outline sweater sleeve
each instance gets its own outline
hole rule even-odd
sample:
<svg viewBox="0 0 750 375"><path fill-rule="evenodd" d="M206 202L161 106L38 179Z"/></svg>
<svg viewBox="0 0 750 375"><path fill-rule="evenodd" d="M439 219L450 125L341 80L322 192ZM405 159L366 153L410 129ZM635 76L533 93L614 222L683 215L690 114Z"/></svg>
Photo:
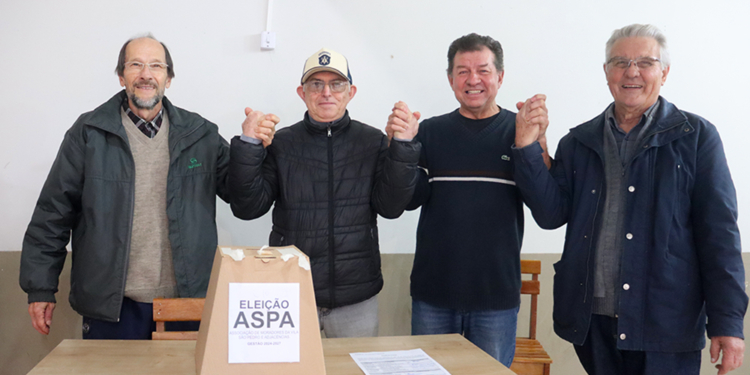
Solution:
<svg viewBox="0 0 750 375"><path fill-rule="evenodd" d="M421 144L421 148L419 158L417 175L417 179L413 195L410 201L407 205L406 210L414 210L425 204L429 199L430 194L429 173L427 165L426 148L423 135L427 129L424 122L420 131L414 139Z"/></svg>

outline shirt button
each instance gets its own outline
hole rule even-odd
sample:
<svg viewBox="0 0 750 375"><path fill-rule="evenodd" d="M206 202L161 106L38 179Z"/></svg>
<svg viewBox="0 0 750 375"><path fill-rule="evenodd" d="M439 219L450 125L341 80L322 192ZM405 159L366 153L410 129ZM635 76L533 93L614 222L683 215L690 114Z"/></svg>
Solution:
<svg viewBox="0 0 750 375"><path fill-rule="evenodd" d="M626 338L626 334L623 333L619 336L621 340L625 340Z"/></svg>
<svg viewBox="0 0 750 375"><path fill-rule="evenodd" d="M623 285L623 289L627 291L628 290L630 289L630 285L626 283L624 284Z"/></svg>
<svg viewBox="0 0 750 375"><path fill-rule="evenodd" d="M635 187L633 186L629 186L628 189L629 192L633 192L635 191Z"/></svg>
<svg viewBox="0 0 750 375"><path fill-rule="evenodd" d="M631 233L627 233L626 236L626 237L628 240L632 240L633 236Z"/></svg>
<svg viewBox="0 0 750 375"><path fill-rule="evenodd" d="M591 191L592 194L595 194L596 192L595 188L594 190Z"/></svg>

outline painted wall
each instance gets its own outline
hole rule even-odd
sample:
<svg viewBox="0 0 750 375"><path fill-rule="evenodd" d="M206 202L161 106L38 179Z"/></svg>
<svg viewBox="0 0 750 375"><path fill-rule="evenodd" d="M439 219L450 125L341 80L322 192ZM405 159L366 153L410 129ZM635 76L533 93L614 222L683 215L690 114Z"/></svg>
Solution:
<svg viewBox="0 0 750 375"><path fill-rule="evenodd" d="M621 2L575 0L567 1L396 1L290 0L273 2L269 28L277 34L277 49L260 51L260 35L267 23L267 0L165 1L132 0L125 3L88 0L51 1L33 0L5 0L0 3L0 130L0 205L3 213L0 228L0 250L19 250L32 210L63 136L79 115L96 107L121 89L113 72L119 48L127 38L149 31L170 46L177 75L166 95L179 106L195 111L220 125L221 134L228 139L239 132L245 106L278 114L285 126L300 120L305 108L295 92L305 58L325 45L348 56L358 93L349 108L353 117L383 129L394 102L403 100L427 117L448 112L458 107L446 80L446 50L452 40L471 32L490 35L502 42L506 55L506 75L496 102L507 109L538 92L547 93L551 125L547 134L552 149L569 128L599 114L611 100L602 69L604 44L613 29L635 22L654 23L669 37L673 64L663 95L683 109L705 116L720 128L737 188L741 212L749 212L750 177L741 162L748 133L744 106L750 101L748 72L750 28L750 3L743 0L628 1L626 6ZM226 205L220 202L218 220L221 244L264 245L270 226L269 216L248 223L234 219ZM418 213L412 211L396 221L380 220L383 253L412 253ZM564 232L539 230L528 215L525 253L560 253ZM740 218L741 231L747 233L750 222Z"/></svg>

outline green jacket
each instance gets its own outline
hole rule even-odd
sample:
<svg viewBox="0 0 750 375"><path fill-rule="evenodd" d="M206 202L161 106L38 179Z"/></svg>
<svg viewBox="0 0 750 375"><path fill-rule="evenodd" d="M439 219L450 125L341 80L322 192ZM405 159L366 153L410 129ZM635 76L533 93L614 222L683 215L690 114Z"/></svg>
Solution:
<svg viewBox="0 0 750 375"><path fill-rule="evenodd" d="M118 321L125 288L133 213L135 168L127 136L121 120L120 108L127 95L122 91L93 111L83 114L67 132L41 193L23 241L19 284L28 295L28 302L55 302L59 276L67 254L66 247L72 231L72 260L70 304L80 315L107 321ZM217 126L194 113L175 107L164 97L163 104L170 122L169 146L170 160L167 185L167 214L178 295L182 297L205 297L217 241L215 218L216 195L228 202L227 173L229 150L227 142L219 135Z"/></svg>

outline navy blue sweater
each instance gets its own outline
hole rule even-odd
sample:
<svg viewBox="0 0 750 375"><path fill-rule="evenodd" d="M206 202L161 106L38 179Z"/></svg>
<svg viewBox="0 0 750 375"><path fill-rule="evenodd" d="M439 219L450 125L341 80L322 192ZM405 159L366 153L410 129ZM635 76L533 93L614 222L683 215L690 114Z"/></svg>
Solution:
<svg viewBox="0 0 750 375"><path fill-rule="evenodd" d="M520 303L520 251L523 233L523 205L521 195L514 183L511 147L515 140L515 113L502 109L493 121L481 130L466 125L470 121L456 111L426 120L421 125L416 139L422 144L420 166L429 171L420 171L420 178L411 203L407 209L422 207L417 233L417 246L411 280L411 294L414 299L445 308L468 310L503 310L517 307Z"/></svg>

